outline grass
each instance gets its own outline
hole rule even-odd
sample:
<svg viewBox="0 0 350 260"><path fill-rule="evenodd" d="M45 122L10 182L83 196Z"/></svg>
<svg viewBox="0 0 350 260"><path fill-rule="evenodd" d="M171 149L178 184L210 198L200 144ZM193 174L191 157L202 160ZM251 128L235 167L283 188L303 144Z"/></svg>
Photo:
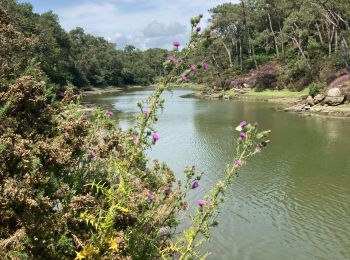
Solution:
<svg viewBox="0 0 350 260"><path fill-rule="evenodd" d="M208 86L204 84L190 83L183 83L179 84L170 84L170 88L179 88L195 90L209 90L209 88Z"/></svg>
<svg viewBox="0 0 350 260"><path fill-rule="evenodd" d="M309 89L307 88L302 91L298 92L294 92L287 89L279 90L266 90L261 92L257 92L253 91L253 90L242 95L244 97L249 97L266 99L267 98L301 98L309 95Z"/></svg>

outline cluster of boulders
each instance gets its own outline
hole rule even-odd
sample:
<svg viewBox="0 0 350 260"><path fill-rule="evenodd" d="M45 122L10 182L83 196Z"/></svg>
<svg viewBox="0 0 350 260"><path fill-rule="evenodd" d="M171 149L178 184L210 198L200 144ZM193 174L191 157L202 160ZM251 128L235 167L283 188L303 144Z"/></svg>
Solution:
<svg viewBox="0 0 350 260"><path fill-rule="evenodd" d="M325 92L325 94L319 94L314 97L310 96L306 99L306 105L313 106L319 104L324 105L337 106L347 102L349 102L347 94L340 88L336 87L334 87Z"/></svg>

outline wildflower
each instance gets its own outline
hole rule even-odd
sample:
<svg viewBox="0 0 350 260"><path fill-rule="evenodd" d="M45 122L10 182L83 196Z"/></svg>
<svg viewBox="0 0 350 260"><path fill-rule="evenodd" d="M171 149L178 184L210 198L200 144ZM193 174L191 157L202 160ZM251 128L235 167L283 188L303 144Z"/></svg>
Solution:
<svg viewBox="0 0 350 260"><path fill-rule="evenodd" d="M240 136L243 140L246 136L246 133L244 132L240 132Z"/></svg>
<svg viewBox="0 0 350 260"><path fill-rule="evenodd" d="M133 133L132 138L135 143L138 141L138 136L135 134L134 135Z"/></svg>
<svg viewBox="0 0 350 260"><path fill-rule="evenodd" d="M88 155L90 158L95 158L96 156L96 152L94 151L90 151Z"/></svg>
<svg viewBox="0 0 350 260"><path fill-rule="evenodd" d="M105 114L107 114L107 116L112 116L113 114L113 112L109 111Z"/></svg>
<svg viewBox="0 0 350 260"><path fill-rule="evenodd" d="M171 55L168 55L167 58L167 60L171 62L175 62L175 57Z"/></svg>
<svg viewBox="0 0 350 260"><path fill-rule="evenodd" d="M242 121L240 124L241 127L243 127L249 124L245 121Z"/></svg>
<svg viewBox="0 0 350 260"><path fill-rule="evenodd" d="M243 165L243 161L239 159L239 161L238 159L235 163L238 168L242 167Z"/></svg>
<svg viewBox="0 0 350 260"><path fill-rule="evenodd" d="M190 69L192 73L193 72L196 72L197 69L195 65L192 65Z"/></svg>
<svg viewBox="0 0 350 260"><path fill-rule="evenodd" d="M181 45L180 42L176 41L174 41L173 44L173 46L177 48Z"/></svg>
<svg viewBox="0 0 350 260"><path fill-rule="evenodd" d="M202 66L203 70L207 70L209 65L207 63L203 63Z"/></svg>
<svg viewBox="0 0 350 260"><path fill-rule="evenodd" d="M182 81L188 81L188 77L184 76L181 76L180 79Z"/></svg>
<svg viewBox="0 0 350 260"><path fill-rule="evenodd" d="M260 153L262 151L261 147L257 146L259 147L256 147L255 151L256 153Z"/></svg>
<svg viewBox="0 0 350 260"><path fill-rule="evenodd" d="M168 226L164 226L159 229L160 233L164 234L165 235L170 233L170 227Z"/></svg>
<svg viewBox="0 0 350 260"><path fill-rule="evenodd" d="M154 195L150 192L148 192L147 197L149 201L153 201L154 199Z"/></svg>
<svg viewBox="0 0 350 260"><path fill-rule="evenodd" d="M200 26L196 26L196 31L199 32L201 31L201 27Z"/></svg>
<svg viewBox="0 0 350 260"><path fill-rule="evenodd" d="M202 207L206 205L206 201L202 199L201 199L197 201L197 204L201 207Z"/></svg>
<svg viewBox="0 0 350 260"><path fill-rule="evenodd" d="M159 135L157 133L153 133L152 138L154 142L155 142L159 140Z"/></svg>
<svg viewBox="0 0 350 260"><path fill-rule="evenodd" d="M132 183L137 186L140 184L140 180L136 178L136 179L133 180Z"/></svg>
<svg viewBox="0 0 350 260"><path fill-rule="evenodd" d="M195 181L192 186L192 189L195 189L199 187L199 182L197 181Z"/></svg>
<svg viewBox="0 0 350 260"><path fill-rule="evenodd" d="M146 117L149 113L149 111L145 110L143 112L145 116L146 114Z"/></svg>

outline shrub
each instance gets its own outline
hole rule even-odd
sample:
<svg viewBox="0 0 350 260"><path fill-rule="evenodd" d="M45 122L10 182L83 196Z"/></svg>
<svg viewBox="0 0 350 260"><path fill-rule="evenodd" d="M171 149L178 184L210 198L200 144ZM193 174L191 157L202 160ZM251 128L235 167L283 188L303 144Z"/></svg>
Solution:
<svg viewBox="0 0 350 260"><path fill-rule="evenodd" d="M309 95L313 97L314 97L319 94L320 94L321 90L323 90L325 87L325 85L321 83L314 83L309 86Z"/></svg>
<svg viewBox="0 0 350 260"><path fill-rule="evenodd" d="M256 84L255 84L254 88L256 92L261 92L265 90L265 89L272 88L277 85L276 80L277 82L276 75L268 73L262 73L260 74L259 74L256 80Z"/></svg>

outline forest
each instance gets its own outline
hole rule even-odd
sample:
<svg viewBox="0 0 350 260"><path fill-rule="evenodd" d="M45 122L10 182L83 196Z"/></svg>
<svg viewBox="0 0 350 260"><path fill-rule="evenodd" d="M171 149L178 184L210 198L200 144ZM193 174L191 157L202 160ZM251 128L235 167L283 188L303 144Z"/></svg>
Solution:
<svg viewBox="0 0 350 260"><path fill-rule="evenodd" d="M28 3L20 4L13 0L1 0L1 4L7 11L9 15L11 23L16 26L16 29L24 35L29 37L33 37L37 43L33 49L30 57L34 62L39 63L41 68L47 75L52 83L62 87L69 83L79 88L87 89L92 86L97 87L115 86L122 87L128 85L148 85L154 82L154 78L161 74L162 66L165 50L155 48L144 51L141 51L130 45L121 50L117 49L116 44L109 42L102 37L98 37L85 33L83 28L77 28L67 33L59 23L57 15L50 11L42 14L33 13L33 7Z"/></svg>

